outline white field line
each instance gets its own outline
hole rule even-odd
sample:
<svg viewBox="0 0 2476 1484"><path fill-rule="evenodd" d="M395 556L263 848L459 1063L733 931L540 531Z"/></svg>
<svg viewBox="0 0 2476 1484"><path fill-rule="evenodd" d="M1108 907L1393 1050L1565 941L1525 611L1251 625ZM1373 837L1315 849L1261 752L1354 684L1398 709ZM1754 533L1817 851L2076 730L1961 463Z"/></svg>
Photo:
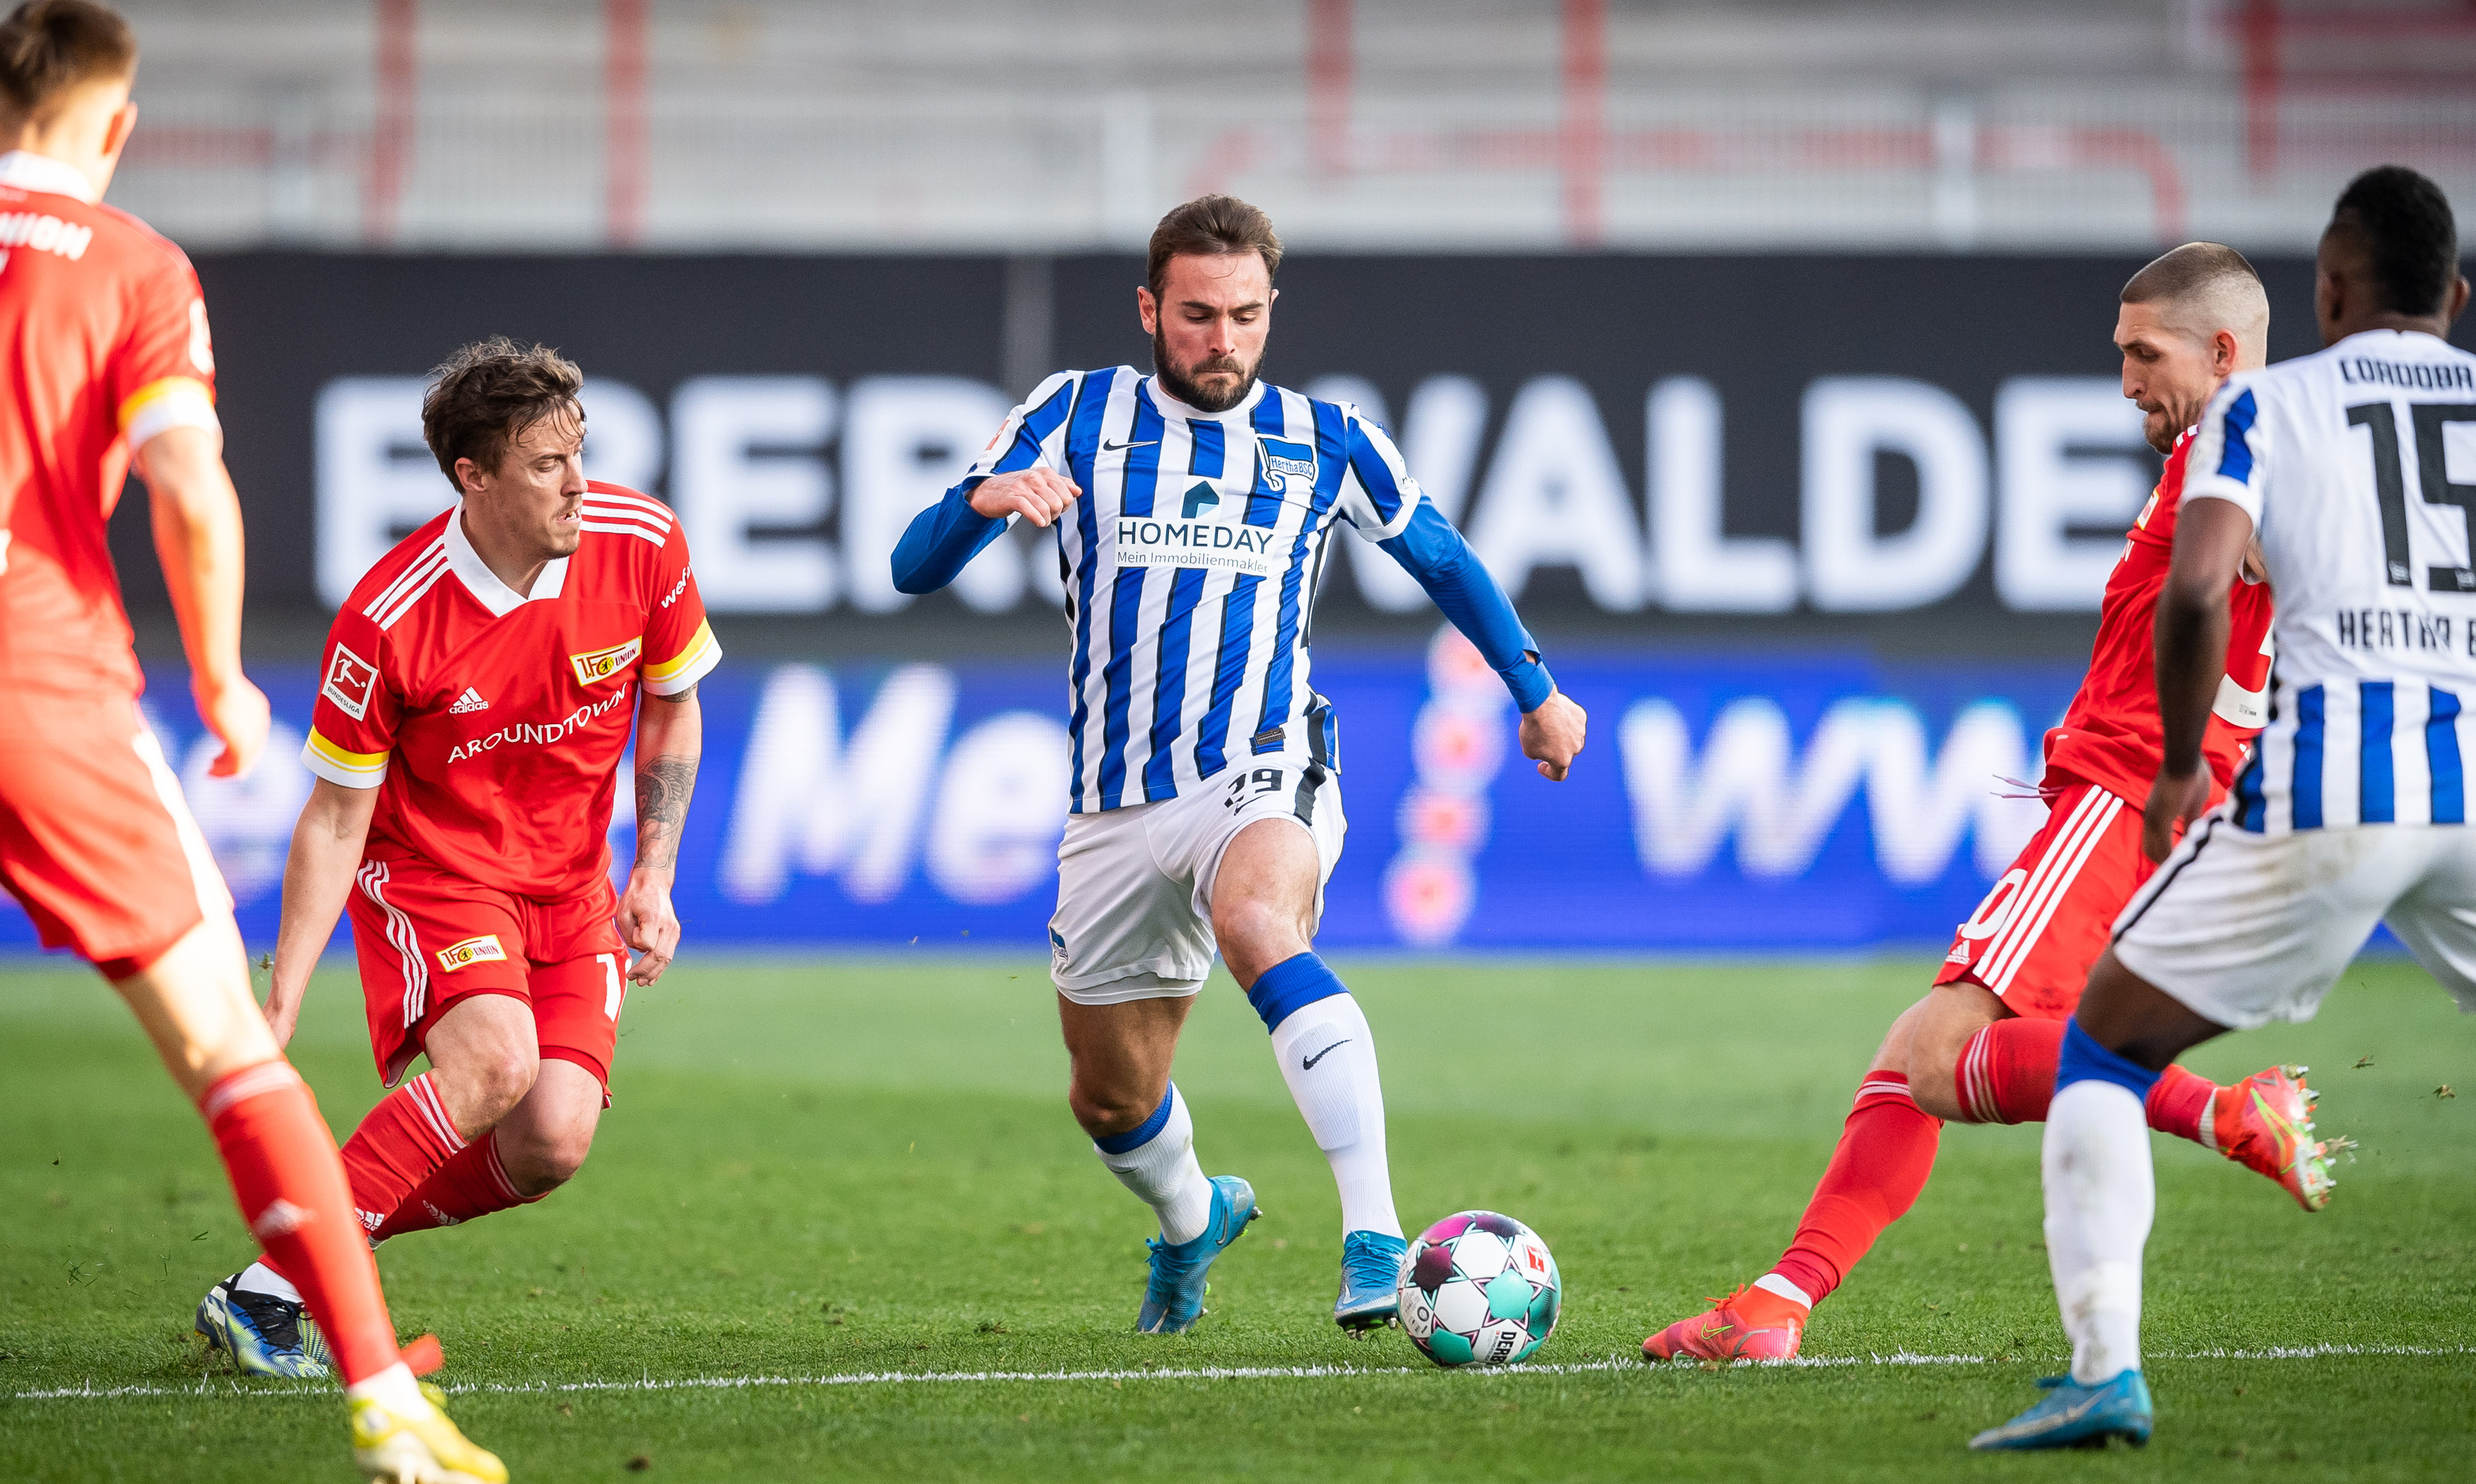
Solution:
<svg viewBox="0 0 2476 1484"><path fill-rule="evenodd" d="M1183 1380L1192 1381L1362 1377L1429 1373L1436 1368L1311 1365L1280 1367L1217 1367L1028 1372L902 1372L780 1375L714 1376L520 1383L476 1382L445 1386L450 1394L512 1395L581 1393L613 1393L912 1384L1018 1384ZM192 1386L133 1385L98 1387L91 1384L9 1393L14 1401L230 1396L260 1398L334 1396L331 1386L247 1386L232 1378L210 1378ZM2249 1349L2216 1348L2154 1355L2151 1359L2259 1361L2354 1356L2444 1357L2476 1354L2476 1346L2423 1347L2323 1345ZM1984 1356L1898 1352L1862 1356L1807 1356L1750 1364L1784 1368L1908 1367L2001 1363ZM1472 1370L1465 1373L1507 1377L1552 1376L1652 1370L1637 1357L1622 1354L1596 1361ZM1679 1361L1667 1369L1692 1369L1692 1363Z"/></svg>

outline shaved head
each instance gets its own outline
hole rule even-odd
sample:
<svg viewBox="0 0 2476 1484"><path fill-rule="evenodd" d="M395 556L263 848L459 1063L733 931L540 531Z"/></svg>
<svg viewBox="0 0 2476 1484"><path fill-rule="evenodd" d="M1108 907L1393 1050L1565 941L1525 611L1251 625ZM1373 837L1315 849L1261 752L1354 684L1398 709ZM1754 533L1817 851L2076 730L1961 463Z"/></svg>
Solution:
<svg viewBox="0 0 2476 1484"><path fill-rule="evenodd" d="M2121 304L2152 306L2162 324L2197 341L2207 341L2222 330L2235 334L2244 353L2236 369L2255 369L2266 364L2269 309L2260 275L2241 254L2223 244L2194 241L2176 248L2148 263L2126 283L2119 296Z"/></svg>

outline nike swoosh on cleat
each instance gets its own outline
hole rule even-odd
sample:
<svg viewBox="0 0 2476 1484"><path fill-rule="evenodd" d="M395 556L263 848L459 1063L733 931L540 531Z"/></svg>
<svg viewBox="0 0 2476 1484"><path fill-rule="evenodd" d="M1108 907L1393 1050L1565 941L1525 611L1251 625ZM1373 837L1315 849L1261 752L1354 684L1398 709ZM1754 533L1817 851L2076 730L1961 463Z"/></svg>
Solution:
<svg viewBox="0 0 2476 1484"><path fill-rule="evenodd" d="M1302 1061L1302 1071L1311 1069L1332 1050L1349 1043L1351 1038L1344 1038L1325 1048Z"/></svg>

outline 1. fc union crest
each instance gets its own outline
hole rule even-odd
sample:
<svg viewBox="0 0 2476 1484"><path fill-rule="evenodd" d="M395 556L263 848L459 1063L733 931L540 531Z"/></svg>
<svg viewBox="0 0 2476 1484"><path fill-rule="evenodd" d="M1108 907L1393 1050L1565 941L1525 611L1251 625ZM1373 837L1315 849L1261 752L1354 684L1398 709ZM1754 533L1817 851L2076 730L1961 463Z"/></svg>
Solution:
<svg viewBox="0 0 2476 1484"><path fill-rule="evenodd" d="M445 972L452 973L478 962L492 961L507 962L508 956L497 934L486 934L470 938L437 951L436 955Z"/></svg>
<svg viewBox="0 0 2476 1484"><path fill-rule="evenodd" d="M606 649L581 654L574 654L569 656L580 684L589 686L621 674L641 654L641 637Z"/></svg>

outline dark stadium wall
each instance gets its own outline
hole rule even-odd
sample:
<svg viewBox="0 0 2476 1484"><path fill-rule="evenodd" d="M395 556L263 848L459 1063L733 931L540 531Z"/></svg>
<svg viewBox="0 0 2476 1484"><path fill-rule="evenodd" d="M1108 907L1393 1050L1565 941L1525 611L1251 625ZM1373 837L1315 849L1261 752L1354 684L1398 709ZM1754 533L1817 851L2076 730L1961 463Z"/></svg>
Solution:
<svg viewBox="0 0 2476 1484"><path fill-rule="evenodd" d="M1406 447L1412 466L1541 626L1572 637L1799 641L1859 635L1889 651L2070 654L2084 650L2116 538L2155 478L2109 343L2117 288L2140 260L2100 257L1300 257L1287 264L1268 371L1277 381L1368 403ZM879 643L972 650L1020 645L1024 614L1053 601L1054 568L1025 533L978 562L959 591L913 603L891 591L882 561L904 521L951 479L1043 367L1147 363L1132 300L1143 267L1135 258L444 257L243 254L199 258L212 317L230 458L250 520L256 632L308 634L372 557L449 496L417 444L418 378L458 341L500 332L560 345L587 369L593 471L658 493L682 510L710 596L740 625L863 652ZM1423 597L1374 550L1344 541L1323 602L1324 631L1408 637L1432 624ZM2309 262L2268 260L2275 357L2312 349ZM163 602L136 500L114 528L135 607L161 620Z"/></svg>

